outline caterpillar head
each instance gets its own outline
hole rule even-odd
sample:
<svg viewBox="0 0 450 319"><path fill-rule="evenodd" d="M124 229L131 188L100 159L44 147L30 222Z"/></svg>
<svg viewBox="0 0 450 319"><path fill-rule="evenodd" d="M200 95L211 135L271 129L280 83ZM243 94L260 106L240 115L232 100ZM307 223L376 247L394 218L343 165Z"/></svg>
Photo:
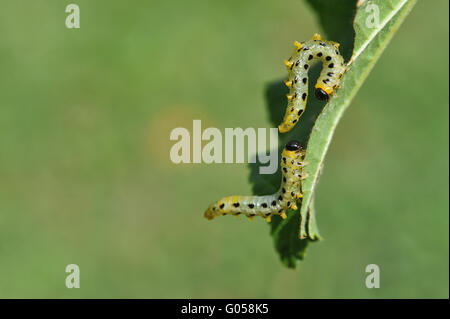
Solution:
<svg viewBox="0 0 450 319"><path fill-rule="evenodd" d="M327 101L329 97L329 96L326 92L326 91L320 88L316 88L315 91L315 95L317 99L323 101Z"/></svg>
<svg viewBox="0 0 450 319"><path fill-rule="evenodd" d="M291 140L286 144L284 149L282 153L282 156L287 157L293 159L301 159L304 154L304 151L301 144L298 140Z"/></svg>
<svg viewBox="0 0 450 319"><path fill-rule="evenodd" d="M295 140L291 140L286 144L285 149L289 151L301 151L302 149L301 143L299 141Z"/></svg>
<svg viewBox="0 0 450 319"><path fill-rule="evenodd" d="M328 101L329 97L334 93L334 90L332 86L320 84L318 82L315 87L315 95L318 100L324 101Z"/></svg>

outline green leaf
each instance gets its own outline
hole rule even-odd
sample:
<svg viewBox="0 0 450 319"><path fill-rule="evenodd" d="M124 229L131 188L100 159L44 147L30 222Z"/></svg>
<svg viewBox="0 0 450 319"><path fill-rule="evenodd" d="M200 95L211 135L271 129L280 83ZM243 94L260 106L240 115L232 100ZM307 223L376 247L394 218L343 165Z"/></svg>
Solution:
<svg viewBox="0 0 450 319"><path fill-rule="evenodd" d="M297 261L303 259L308 242L320 239L316 223L313 196L327 150L339 120L391 38L414 5L415 0L373 0L369 1L343 0L307 0L310 5L316 12L325 32L324 38L341 43L341 51L346 59L350 59L349 70L342 79L342 86L324 107L322 103L314 99L309 99L306 111L301 120L293 130L280 136L280 150L287 140L294 138L307 145L306 160L310 162L304 171L310 175L303 183L304 196L300 211L288 211L288 217L284 220L274 216L271 226L271 233L276 248L284 265L291 268L295 268ZM278 126L284 114L287 90L281 79L268 85L266 92L270 120L274 126ZM251 165L252 172L249 179L253 184L253 191L257 194L266 194L279 188L280 174L262 176L257 174L257 165ZM370 15L374 13L372 5L376 5L379 11L379 24L374 26L366 23ZM310 83L314 83L319 73L321 66L316 65L310 72ZM309 94L313 96L313 90L311 86Z"/></svg>
<svg viewBox="0 0 450 319"><path fill-rule="evenodd" d="M314 191L317 184L326 153L336 127L345 110L349 105L381 54L402 22L415 4L415 0L373 0L371 1L364 1L357 11L354 21L355 39L353 53L349 63L349 70L342 79L342 86L330 100L318 118L311 132L307 147L306 160L311 163L304 169L311 176L302 183L304 195L302 206L300 210L301 219L300 230L300 239L308 238L306 220ZM379 15L379 23L375 26L371 18L377 7Z"/></svg>

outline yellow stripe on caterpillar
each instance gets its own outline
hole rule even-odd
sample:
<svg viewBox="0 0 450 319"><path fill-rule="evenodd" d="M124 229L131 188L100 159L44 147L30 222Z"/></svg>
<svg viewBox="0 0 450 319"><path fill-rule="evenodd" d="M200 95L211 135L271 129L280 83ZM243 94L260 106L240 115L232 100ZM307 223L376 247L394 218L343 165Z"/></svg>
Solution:
<svg viewBox="0 0 450 319"><path fill-rule="evenodd" d="M324 86L323 84L319 84L319 83L315 85L315 89L318 90L316 89L320 89L322 90L329 95L333 94L334 90L333 88L328 86Z"/></svg>

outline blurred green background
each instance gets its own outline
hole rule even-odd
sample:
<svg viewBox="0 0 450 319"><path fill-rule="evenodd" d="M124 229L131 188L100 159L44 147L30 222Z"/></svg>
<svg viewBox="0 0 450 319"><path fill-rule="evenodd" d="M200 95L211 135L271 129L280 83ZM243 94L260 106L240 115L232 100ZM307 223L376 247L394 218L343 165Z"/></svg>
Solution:
<svg viewBox="0 0 450 319"><path fill-rule="evenodd" d="M293 40L305 40L321 30L312 9L302 1L136 1L76 0L81 10L81 29L71 31L65 27L65 2L54 0L25 1L1 0L0 19L0 297L57 297L204 298L237 297L287 298L448 298L449 288L448 108L449 6L446 0L419 1L387 48L340 123L326 159L325 167L316 195L317 218L323 241L309 245L306 258L295 271L283 267L274 249L269 227L262 218L252 222L226 217L209 222L202 217L207 205L229 194L251 194L248 164L171 164L169 132L176 127L192 128L192 119L201 119L203 127L271 127L264 94L267 83L287 76L282 61L291 54ZM81 289L65 288L65 267L72 262L81 268ZM365 288L365 266L374 263L381 268L381 289Z"/></svg>

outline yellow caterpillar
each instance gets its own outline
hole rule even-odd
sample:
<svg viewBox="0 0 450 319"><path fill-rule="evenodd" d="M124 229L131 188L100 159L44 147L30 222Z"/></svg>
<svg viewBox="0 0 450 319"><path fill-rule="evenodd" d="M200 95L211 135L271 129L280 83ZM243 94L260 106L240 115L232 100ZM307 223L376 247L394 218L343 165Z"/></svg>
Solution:
<svg viewBox="0 0 450 319"><path fill-rule="evenodd" d="M205 217L210 220L218 216L230 214L236 216L243 214L252 220L254 216L263 216L269 223L272 215L279 215L283 218L287 218L286 213L289 209L297 210L296 201L302 197L301 182L305 177L302 170L306 163L304 160L305 152L302 148L300 142L294 140L287 143L282 152L281 164L282 172L282 179L280 189L275 194L263 196L231 196L223 198L209 206L205 213Z"/></svg>
<svg viewBox="0 0 450 319"><path fill-rule="evenodd" d="M278 128L281 133L285 133L291 130L295 125L305 110L308 94L308 71L311 64L314 60L320 59L323 64L323 68L315 87L315 95L320 100L328 100L329 96L333 94L336 88L339 87L341 79L346 70L343 57L339 53L339 44L335 42L322 40L320 34L315 34L312 39L304 42L294 42L295 48L294 52L288 60L285 60L285 64L288 70L288 79L284 82L290 89L290 93L287 95L288 103L284 119Z"/></svg>

